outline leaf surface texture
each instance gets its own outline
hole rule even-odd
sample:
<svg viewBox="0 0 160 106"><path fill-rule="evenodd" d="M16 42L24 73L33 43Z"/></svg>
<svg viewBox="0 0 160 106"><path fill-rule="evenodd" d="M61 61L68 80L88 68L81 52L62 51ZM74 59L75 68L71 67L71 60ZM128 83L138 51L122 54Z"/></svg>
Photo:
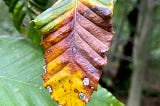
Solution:
<svg viewBox="0 0 160 106"><path fill-rule="evenodd" d="M114 32L112 28L112 20L113 0L59 0L50 8L38 16L33 22L38 31L42 34L43 38L42 45L45 49L45 60L46 66L44 66L46 73L42 76L44 80L44 86L50 90L51 97L60 105L65 106L85 106L87 102L89 102L91 95L95 89L97 91L98 84L102 71L102 67L107 64L107 57L105 56L105 52L108 51Z"/></svg>
<svg viewBox="0 0 160 106"><path fill-rule="evenodd" d="M49 93L43 88L42 83L43 83L41 77L39 75L43 73L43 69L40 67L44 64L43 59L43 55L42 51L39 47L35 46L22 37L15 37L0 35L0 106L57 106L57 105L50 97Z"/></svg>

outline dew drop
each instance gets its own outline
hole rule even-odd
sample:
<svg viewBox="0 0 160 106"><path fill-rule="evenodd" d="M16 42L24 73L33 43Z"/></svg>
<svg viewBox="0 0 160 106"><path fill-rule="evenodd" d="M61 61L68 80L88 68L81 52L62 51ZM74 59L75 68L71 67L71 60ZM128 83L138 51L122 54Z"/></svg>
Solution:
<svg viewBox="0 0 160 106"><path fill-rule="evenodd" d="M45 66L44 64L43 69L46 70L46 65Z"/></svg>
<svg viewBox="0 0 160 106"><path fill-rule="evenodd" d="M44 65L43 68L45 71L46 74L46 65Z"/></svg>
<svg viewBox="0 0 160 106"><path fill-rule="evenodd" d="M61 35L64 33L62 32L58 33Z"/></svg>
<svg viewBox="0 0 160 106"><path fill-rule="evenodd" d="M85 85L89 85L89 78L84 78L83 81L84 86Z"/></svg>
<svg viewBox="0 0 160 106"><path fill-rule="evenodd" d="M101 49L100 52L102 53L104 53L108 50L104 49Z"/></svg>
<svg viewBox="0 0 160 106"><path fill-rule="evenodd" d="M91 89L94 89L94 87L91 87Z"/></svg>
<svg viewBox="0 0 160 106"><path fill-rule="evenodd" d="M89 100L87 97L84 101L85 101L86 103L90 101Z"/></svg>
<svg viewBox="0 0 160 106"><path fill-rule="evenodd" d="M60 106L62 106L62 104L57 105Z"/></svg>
<svg viewBox="0 0 160 106"><path fill-rule="evenodd" d="M51 93L52 93L52 89L51 86L47 86L48 91Z"/></svg>
<svg viewBox="0 0 160 106"><path fill-rule="evenodd" d="M51 51L52 50L47 50L47 53L50 53Z"/></svg>
<svg viewBox="0 0 160 106"><path fill-rule="evenodd" d="M94 58L94 61L97 62L98 60L98 58Z"/></svg>
<svg viewBox="0 0 160 106"><path fill-rule="evenodd" d="M84 100L86 96L85 95L85 94L81 92L80 94L79 92L79 98L82 100Z"/></svg>

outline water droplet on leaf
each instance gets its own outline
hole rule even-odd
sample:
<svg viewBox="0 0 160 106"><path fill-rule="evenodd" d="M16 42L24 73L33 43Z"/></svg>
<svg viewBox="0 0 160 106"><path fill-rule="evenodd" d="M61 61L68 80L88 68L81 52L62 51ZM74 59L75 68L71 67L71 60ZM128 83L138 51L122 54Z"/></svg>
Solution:
<svg viewBox="0 0 160 106"><path fill-rule="evenodd" d="M47 86L48 91L51 93L52 93L52 89L51 86Z"/></svg>
<svg viewBox="0 0 160 106"><path fill-rule="evenodd" d="M45 71L46 74L46 65L44 65L43 68Z"/></svg>
<svg viewBox="0 0 160 106"><path fill-rule="evenodd" d="M43 69L46 70L46 65L45 66L44 64Z"/></svg>
<svg viewBox="0 0 160 106"><path fill-rule="evenodd" d="M83 100L85 99L85 94L81 92L80 94L79 92L79 97L82 101Z"/></svg>
<svg viewBox="0 0 160 106"><path fill-rule="evenodd" d="M87 97L85 100L86 103L90 101L89 100Z"/></svg>
<svg viewBox="0 0 160 106"><path fill-rule="evenodd" d="M94 87L91 87L91 89L94 89Z"/></svg>
<svg viewBox="0 0 160 106"><path fill-rule="evenodd" d="M47 53L50 53L51 51L52 50L47 50Z"/></svg>
<svg viewBox="0 0 160 106"><path fill-rule="evenodd" d="M89 78L84 78L83 81L84 86L85 85L89 85Z"/></svg>
<svg viewBox="0 0 160 106"><path fill-rule="evenodd" d="M98 60L98 58L94 58L94 61L97 62Z"/></svg>

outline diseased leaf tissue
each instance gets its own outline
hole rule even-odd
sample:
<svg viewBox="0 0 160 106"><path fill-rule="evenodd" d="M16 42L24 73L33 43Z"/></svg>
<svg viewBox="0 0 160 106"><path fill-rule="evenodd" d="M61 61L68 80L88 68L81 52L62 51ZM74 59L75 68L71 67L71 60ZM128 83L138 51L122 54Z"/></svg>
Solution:
<svg viewBox="0 0 160 106"><path fill-rule="evenodd" d="M53 6L41 14L34 20L35 26L43 36L43 40L41 43L45 50L45 60L46 66L44 66L46 73L42 76L44 80L44 86L48 89L50 93L52 98L61 106L85 106L87 102L89 102L91 95L95 89L97 91L98 84L102 71L102 66L106 65L107 59L105 53L109 48L114 32L112 28L112 20L113 0L58 0Z"/></svg>

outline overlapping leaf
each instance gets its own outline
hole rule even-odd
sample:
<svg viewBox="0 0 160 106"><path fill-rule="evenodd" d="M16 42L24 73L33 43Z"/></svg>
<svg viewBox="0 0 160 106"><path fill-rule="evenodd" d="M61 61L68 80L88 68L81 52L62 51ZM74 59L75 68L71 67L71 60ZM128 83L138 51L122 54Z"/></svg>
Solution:
<svg viewBox="0 0 160 106"><path fill-rule="evenodd" d="M38 15L39 14L46 9L46 6L48 2L48 0L43 1L45 0L4 0L7 5L8 5L9 9L10 12L13 13L13 21L15 26L18 31L23 32L23 30L25 26L25 24L23 22L25 15L26 17L27 12L28 14L31 18L32 19Z"/></svg>
<svg viewBox="0 0 160 106"><path fill-rule="evenodd" d="M51 5L49 5L47 4L53 3L58 0L4 0L7 5L8 5L9 9L9 10L13 15L13 21L14 25L19 32L24 34L28 36L26 37L32 40L31 41L35 44L39 45L39 44L41 40L41 39L37 31L34 29L32 24L29 24L30 20L32 20L33 19L47 8Z"/></svg>
<svg viewBox="0 0 160 106"><path fill-rule="evenodd" d="M43 36L42 44L46 51L45 54L45 58L46 66L43 68L47 71L43 76L44 81L44 85L50 92L53 99L58 102L59 105L68 106L84 106L89 101L92 94L94 90L97 90L98 82L102 72L102 66L106 65L107 59L104 53L109 50L110 43L114 33L112 27L112 20L113 0L58 0L54 5L43 13L38 16L33 22L35 26Z"/></svg>

